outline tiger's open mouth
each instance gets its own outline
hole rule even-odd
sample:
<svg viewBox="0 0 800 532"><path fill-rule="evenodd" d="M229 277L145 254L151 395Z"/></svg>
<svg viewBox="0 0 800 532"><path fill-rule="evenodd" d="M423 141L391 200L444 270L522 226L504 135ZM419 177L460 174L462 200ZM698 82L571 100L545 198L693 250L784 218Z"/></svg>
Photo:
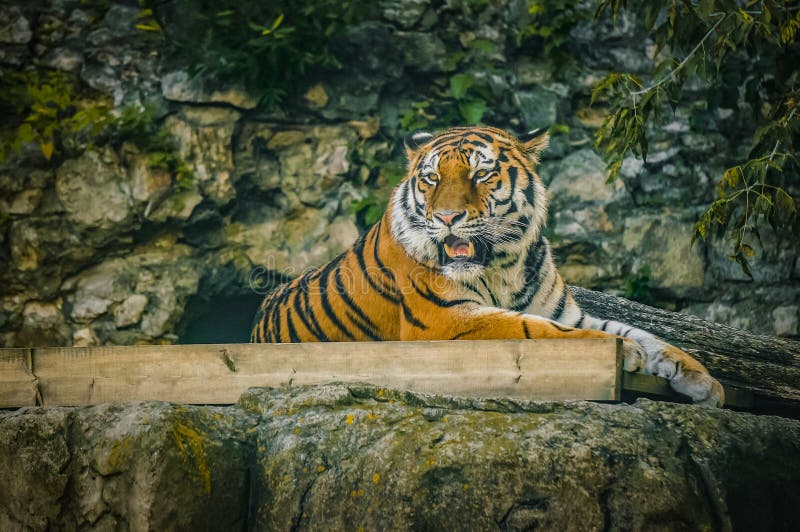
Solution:
<svg viewBox="0 0 800 532"><path fill-rule="evenodd" d="M443 243L444 251L447 257L456 260L468 260L475 256L475 251L474 245L471 241L450 235L445 240Z"/></svg>
<svg viewBox="0 0 800 532"><path fill-rule="evenodd" d="M443 266L455 263L468 263L485 264L489 255L489 251L485 245L478 240L474 241L469 239L461 238L454 235L448 235L440 245L439 248L440 262Z"/></svg>

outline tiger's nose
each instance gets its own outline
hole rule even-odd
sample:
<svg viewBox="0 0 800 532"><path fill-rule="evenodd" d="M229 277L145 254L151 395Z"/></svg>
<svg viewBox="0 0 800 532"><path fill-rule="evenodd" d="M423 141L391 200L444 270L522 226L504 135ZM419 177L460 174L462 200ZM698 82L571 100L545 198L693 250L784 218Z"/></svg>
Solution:
<svg viewBox="0 0 800 532"><path fill-rule="evenodd" d="M443 222L446 226L450 226L457 221L466 216L466 211L459 211L445 210L443 211L438 211L434 212L434 216Z"/></svg>

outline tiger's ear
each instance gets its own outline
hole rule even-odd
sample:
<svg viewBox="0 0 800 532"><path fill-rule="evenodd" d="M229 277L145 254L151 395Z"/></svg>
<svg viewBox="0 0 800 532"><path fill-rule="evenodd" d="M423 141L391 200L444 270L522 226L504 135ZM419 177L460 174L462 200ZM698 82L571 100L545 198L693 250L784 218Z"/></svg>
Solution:
<svg viewBox="0 0 800 532"><path fill-rule="evenodd" d="M416 131L404 139L404 143L409 160L411 160L417 153L419 149L432 140L434 136L430 133L423 131Z"/></svg>
<svg viewBox="0 0 800 532"><path fill-rule="evenodd" d="M520 136L518 140L519 140L523 150L530 158L536 162L538 162L540 154L548 147L550 138L549 135L548 130L544 128L538 128Z"/></svg>

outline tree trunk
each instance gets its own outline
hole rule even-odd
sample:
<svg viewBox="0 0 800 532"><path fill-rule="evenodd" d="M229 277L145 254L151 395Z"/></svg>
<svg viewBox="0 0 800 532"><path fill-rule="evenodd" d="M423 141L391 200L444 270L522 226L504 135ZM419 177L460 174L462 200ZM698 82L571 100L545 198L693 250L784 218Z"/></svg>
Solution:
<svg viewBox="0 0 800 532"><path fill-rule="evenodd" d="M612 319L644 329L683 349L701 361L725 386L750 391L754 398L754 410L785 414L800 418L800 342L757 334L704 320L698 317L662 310L614 296L577 287L569 287L575 298L584 310L600 319Z"/></svg>

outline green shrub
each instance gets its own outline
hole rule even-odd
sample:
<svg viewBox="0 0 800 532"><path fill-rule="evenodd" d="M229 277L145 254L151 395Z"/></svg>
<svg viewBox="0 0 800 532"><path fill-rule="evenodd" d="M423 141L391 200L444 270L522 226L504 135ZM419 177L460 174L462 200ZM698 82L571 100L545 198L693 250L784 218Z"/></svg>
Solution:
<svg viewBox="0 0 800 532"><path fill-rule="evenodd" d="M25 71L0 71L0 109L6 118L0 128L0 163L11 153L20 153L26 144L37 144L44 158L49 161L60 156L72 156L97 145L111 145L118 149L126 142L132 143L143 152L150 154L152 167L164 168L174 175L176 184L181 187L190 187L193 173L177 153L174 139L167 129L158 122L155 111L150 107L127 106L115 111L110 98L101 93L85 88L71 75L57 71L30 69Z"/></svg>
<svg viewBox="0 0 800 532"><path fill-rule="evenodd" d="M377 222L386 210L392 189L405 177L405 162L399 161L388 161L384 162L372 161L371 167L379 168L378 174L373 184L373 188L365 198L353 202L350 207L351 212L356 216L357 223L363 228L368 228Z"/></svg>
<svg viewBox="0 0 800 532"><path fill-rule="evenodd" d="M110 101L97 93L91 92L80 94L71 76L63 72L32 70L21 72L4 69L0 74L0 105L4 118L0 131L0 162L12 152L19 152L26 143L37 143L45 159L50 160L59 149L77 149L104 130L113 120Z"/></svg>
<svg viewBox="0 0 800 532"><path fill-rule="evenodd" d="M331 39L345 28L366 17L375 3L368 0L321 0L314 2L301 2L290 0L273 0L262 2L243 0L176 0L167 4L148 0L141 14L140 30L162 32L168 44L170 60L179 65L190 65L190 75L201 75L204 79L223 82L227 85L238 82L261 97L263 105L274 105L294 91L297 81L311 69L317 67L335 68L340 66L331 51Z"/></svg>

